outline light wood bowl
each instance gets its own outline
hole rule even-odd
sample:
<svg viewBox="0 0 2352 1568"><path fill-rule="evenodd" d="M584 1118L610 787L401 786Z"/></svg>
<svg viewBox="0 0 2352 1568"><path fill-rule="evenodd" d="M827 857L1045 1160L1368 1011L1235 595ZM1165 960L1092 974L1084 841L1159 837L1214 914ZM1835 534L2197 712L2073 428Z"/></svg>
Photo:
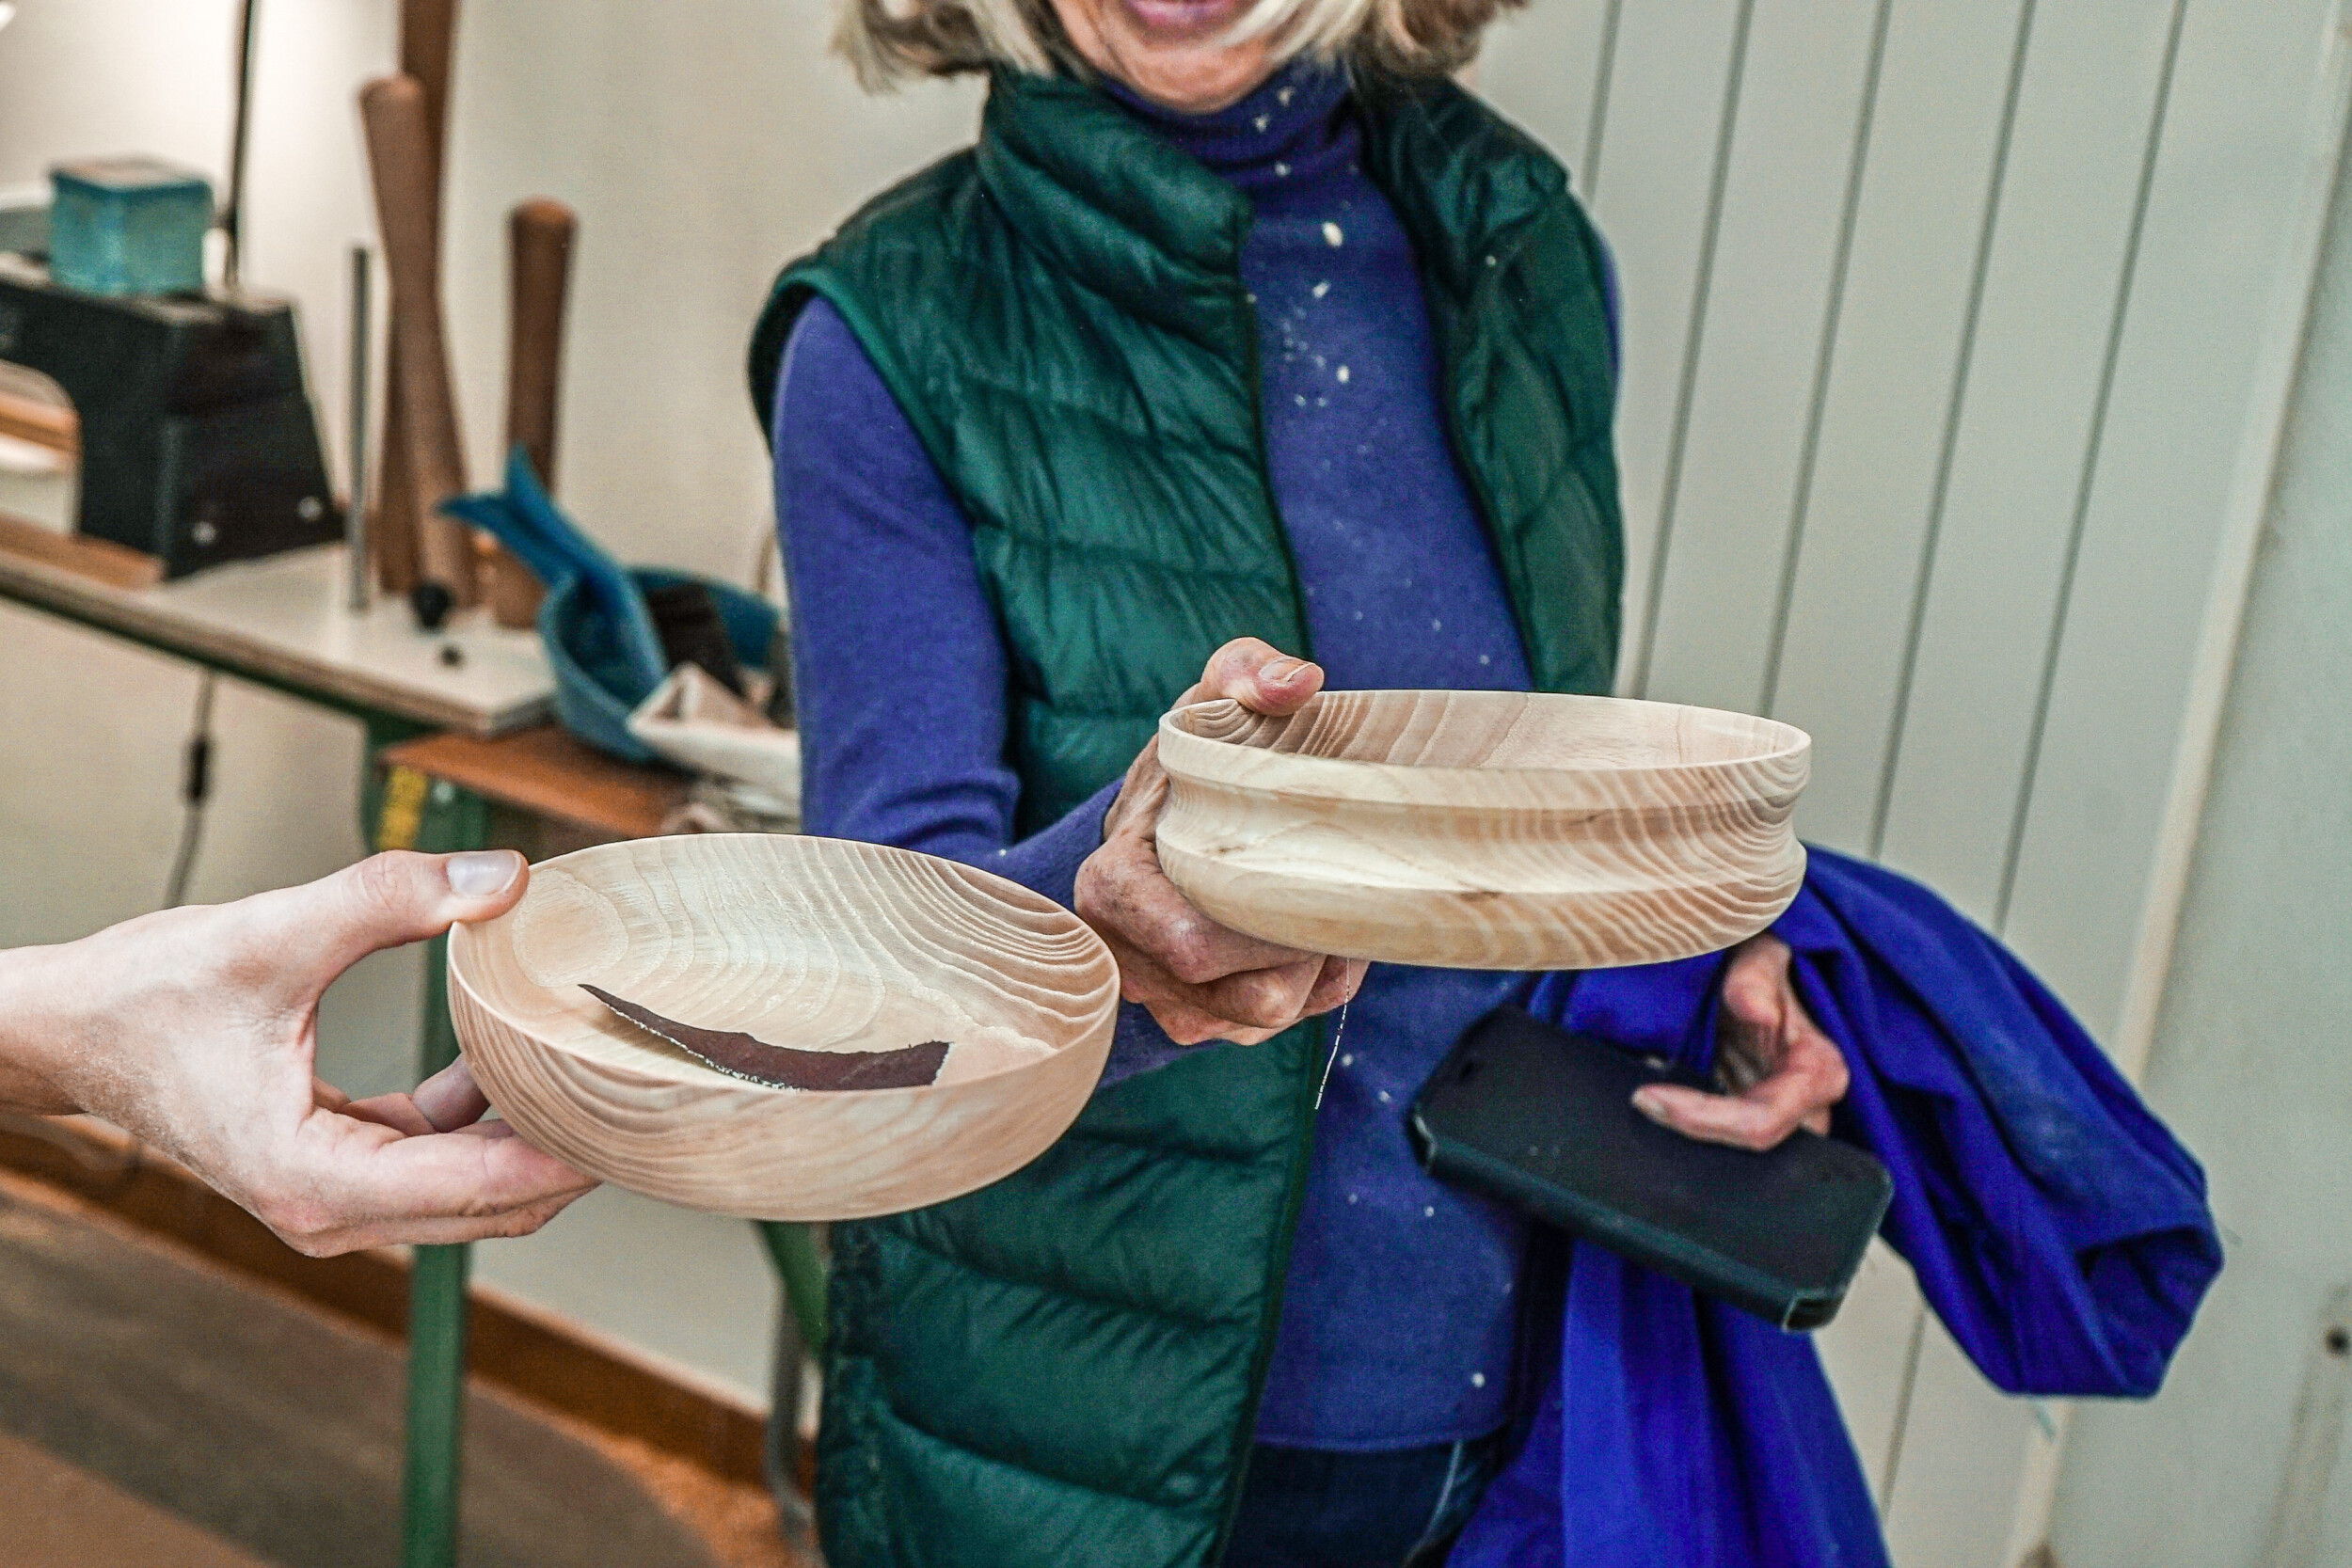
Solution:
<svg viewBox="0 0 2352 1568"><path fill-rule="evenodd" d="M1808 774L1809 736L1788 725L1732 712L1597 697L1500 692L1352 691L1322 693L1290 719L1264 718L1226 700L1186 706L1163 718L1158 747L1171 792L1156 835L1166 874L1202 911L1232 929L1308 952L1456 969L1564 970L1657 962L1721 950L1760 931L1794 899L1806 860L1788 820Z"/></svg>
<svg viewBox="0 0 2352 1568"><path fill-rule="evenodd" d="M1050 900L988 873L908 851L821 838L742 833L647 839L587 848L535 866L525 898L501 918L454 930L449 945L449 998L466 1056L489 1101L531 1142L600 1179L686 1207L758 1219L846 1219L898 1212L965 1194L1017 1170L1058 1138L1087 1101L1107 1055L1119 997L1115 961L1090 928ZM916 1087L834 1092L771 1087L723 1074L618 1016L580 988L584 981L677 1021L803 1050L878 1051L945 1039L951 1047L934 1083Z"/></svg>

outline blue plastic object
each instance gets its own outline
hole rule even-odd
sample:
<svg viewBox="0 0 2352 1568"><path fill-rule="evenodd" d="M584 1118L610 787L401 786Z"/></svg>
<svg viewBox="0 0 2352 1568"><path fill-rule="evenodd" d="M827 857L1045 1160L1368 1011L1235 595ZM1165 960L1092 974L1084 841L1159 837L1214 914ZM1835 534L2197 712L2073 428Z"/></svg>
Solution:
<svg viewBox="0 0 2352 1568"><path fill-rule="evenodd" d="M654 755L626 730L627 716L664 679L668 666L645 604L644 588L698 582L711 593L739 662L754 668L765 667L778 617L774 608L756 594L693 574L650 568L624 569L556 509L518 445L510 455L504 493L451 499L440 510L493 534L549 587L536 621L556 681L557 717L575 736L602 751L631 761L650 761Z"/></svg>
<svg viewBox="0 0 2352 1568"><path fill-rule="evenodd" d="M651 761L654 754L627 732L627 717L659 682L640 686L631 676L610 621L596 606L584 579L576 578L548 592L536 621L556 681L555 703L559 721L577 736L599 750L630 761ZM725 583L689 573L636 567L627 575L640 590L687 582L700 583L711 592L739 660L748 668L764 667L779 615L767 600Z"/></svg>
<svg viewBox="0 0 2352 1568"><path fill-rule="evenodd" d="M445 502L440 510L491 533L517 556L552 592L577 578L584 582L592 603L613 626L615 668L642 686L639 700L662 680L668 667L643 595L619 564L558 511L534 473L519 443L509 452L504 493L463 498Z"/></svg>
<svg viewBox="0 0 2352 1568"><path fill-rule="evenodd" d="M203 287L204 239L215 219L212 188L202 177L151 158L126 157L61 164L53 169L48 245L51 277L59 286L110 296L186 293Z"/></svg>

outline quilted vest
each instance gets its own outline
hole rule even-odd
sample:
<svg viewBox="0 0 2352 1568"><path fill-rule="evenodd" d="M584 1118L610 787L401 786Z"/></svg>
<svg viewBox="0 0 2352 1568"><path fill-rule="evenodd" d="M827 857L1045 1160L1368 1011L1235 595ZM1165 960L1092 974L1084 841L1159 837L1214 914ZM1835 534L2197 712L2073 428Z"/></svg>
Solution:
<svg viewBox="0 0 2352 1568"><path fill-rule="evenodd" d="M765 420L792 320L820 295L845 318L961 506L1009 658L1008 760L1021 778L1020 829L1043 827L1120 774L1216 646L1241 634L1311 655L1299 585L1266 474L1253 308L1237 276L1249 200L1078 81L1003 72L993 82L978 142L886 192L781 276L752 345L753 397ZM835 1227L818 1503L822 1545L832 1568L1203 1568L1219 1560L1237 1500L1307 1167L1322 1030L1311 1023L1258 1047L1214 1046L1104 1091L1046 1155L990 1189L918 1212ZM1447 431L1487 528L1536 685L1550 691L1606 691L1617 643L1622 550L1611 433L1614 391L1602 249L1555 161L1469 95L1444 82L1359 93L1366 166L1412 236L1440 358Z"/></svg>

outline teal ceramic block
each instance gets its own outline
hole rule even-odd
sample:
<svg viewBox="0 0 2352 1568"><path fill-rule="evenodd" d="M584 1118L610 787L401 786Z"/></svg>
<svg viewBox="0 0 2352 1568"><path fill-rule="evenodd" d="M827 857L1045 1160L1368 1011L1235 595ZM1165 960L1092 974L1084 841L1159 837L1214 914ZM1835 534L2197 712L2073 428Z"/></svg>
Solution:
<svg viewBox="0 0 2352 1568"><path fill-rule="evenodd" d="M49 242L50 271L54 281L72 289L106 295L154 294L194 291L203 286L204 240L215 215L211 187L202 177L147 157L122 157L74 162L54 167Z"/></svg>

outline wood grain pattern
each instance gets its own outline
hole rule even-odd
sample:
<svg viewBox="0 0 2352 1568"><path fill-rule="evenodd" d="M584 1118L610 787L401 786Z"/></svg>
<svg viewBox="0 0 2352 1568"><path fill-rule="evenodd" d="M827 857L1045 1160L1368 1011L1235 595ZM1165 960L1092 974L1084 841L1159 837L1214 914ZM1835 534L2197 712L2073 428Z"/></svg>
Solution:
<svg viewBox="0 0 2352 1568"><path fill-rule="evenodd" d="M1234 929L1307 951L1406 963L1480 969L1575 969L1661 961L1723 949L1760 930L1794 898L1805 862L1788 818L1808 774L1810 740L1792 727L1731 712L1605 698L1499 692L1327 691L1290 719L1270 719L1221 701L1182 708L1162 721L1159 755L1172 784L1157 842L1166 873L1203 911Z"/></svg>
<svg viewBox="0 0 2352 1568"><path fill-rule="evenodd" d="M965 1194L1018 1169L1057 1138L1085 1104L1107 1054L1119 995L1115 963L1092 930L1051 901L984 872L905 851L825 839L753 834L673 837L597 847L543 863L515 911L452 934L449 991L459 1036L481 1085L504 1117L535 1144L614 1183L687 1207L757 1218L819 1220L889 1213ZM818 1094L758 1085L726 1076L617 1017L580 988L586 981L673 1018L806 1050L873 1051L943 1038L952 1046L936 1084L908 1088Z"/></svg>
<svg viewBox="0 0 2352 1568"><path fill-rule="evenodd" d="M392 336L400 361L390 393L399 405L405 478L421 578L445 586L461 607L476 600L476 570L470 540L463 526L437 512L439 503L467 490L463 454L445 338L438 273L438 191L435 174L434 138L425 90L414 78L399 75L372 81L360 93L380 230L392 295Z"/></svg>

